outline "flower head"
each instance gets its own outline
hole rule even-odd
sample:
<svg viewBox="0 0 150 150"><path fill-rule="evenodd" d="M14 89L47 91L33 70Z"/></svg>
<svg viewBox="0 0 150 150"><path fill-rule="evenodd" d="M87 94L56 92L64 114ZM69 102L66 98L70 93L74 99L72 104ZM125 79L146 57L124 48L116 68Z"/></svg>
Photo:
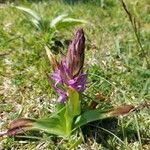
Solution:
<svg viewBox="0 0 150 150"><path fill-rule="evenodd" d="M66 62L67 68L70 68L70 72L71 70L73 76L75 76L79 74L83 67L84 61L84 55L85 43L85 39L83 29L78 29L78 31L76 33L75 37L69 46L66 58Z"/></svg>
<svg viewBox="0 0 150 150"><path fill-rule="evenodd" d="M83 72L84 58L85 40L83 29L78 29L76 33L75 37L70 44L68 50L66 57L62 59L60 63L59 64L56 60L54 61L57 67L55 67L54 72L51 77L54 82L53 85L54 89L55 89L59 96L58 101L60 102L64 102L67 100L68 96L68 94L65 88L67 86L71 87L78 91L78 92L82 92L84 91L86 87L86 82L87 76L88 75Z"/></svg>

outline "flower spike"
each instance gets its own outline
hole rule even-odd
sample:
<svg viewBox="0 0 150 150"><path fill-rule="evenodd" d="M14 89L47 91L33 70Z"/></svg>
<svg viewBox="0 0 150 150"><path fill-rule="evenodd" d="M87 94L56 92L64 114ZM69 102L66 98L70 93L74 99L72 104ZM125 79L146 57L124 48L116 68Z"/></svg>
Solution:
<svg viewBox="0 0 150 150"><path fill-rule="evenodd" d="M51 59L56 67L55 66L54 72L51 77L54 82L53 85L54 89L55 89L59 96L58 100L60 101L58 102L64 102L66 101L68 97L68 93L66 91L65 86L68 86L75 89L79 93L84 91L86 87L86 84L87 76L83 71L84 59L85 43L85 39L83 29L79 28L81 29L78 29L73 40L72 41L69 46L66 57L62 59L60 63L58 63L52 56L52 59ZM58 65L55 65L56 64Z"/></svg>

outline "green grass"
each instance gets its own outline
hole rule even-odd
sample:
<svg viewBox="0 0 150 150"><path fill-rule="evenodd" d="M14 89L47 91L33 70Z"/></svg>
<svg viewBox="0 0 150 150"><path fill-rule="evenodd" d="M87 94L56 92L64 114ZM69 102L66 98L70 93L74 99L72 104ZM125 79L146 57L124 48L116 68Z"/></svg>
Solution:
<svg viewBox="0 0 150 150"><path fill-rule="evenodd" d="M36 1L31 2L23 1L24 2L15 1L14 4L29 7L40 12L46 18L53 18L63 13L68 13L71 17L88 20L89 24L81 25L84 29L86 36L86 63L85 67L88 71L89 75L89 86L85 92L86 96L85 101L90 101L95 98L96 93L101 92L107 99L99 104L103 106L110 104L114 106L118 106L125 103L137 105L146 100L150 101L150 71L147 67L145 59L142 55L129 19L122 6L120 0L92 1L83 2L85 1L71 3L67 0L47 1L46 0L39 3ZM44 36L32 26L24 15L16 9L11 7L11 3L0 4L0 93L0 130L5 130L13 119L20 117L31 117L38 118L50 113L52 110L50 103L50 98L56 98L55 93L51 88L47 75L51 73L51 68L44 47ZM130 149L134 150L141 149L150 149L150 113L147 108L139 112L117 120L105 120L100 122L96 122L83 129L83 134L86 140L79 145L79 149ZM40 132L41 133L30 132L25 135L32 136L32 138L0 138L0 149L41 149L65 149L70 147L77 139L77 135L71 139L73 140L68 142L59 138ZM128 0L127 3L132 14L140 24L140 40L150 62L150 13L149 0L138 0L132 3ZM67 30L63 30L59 33L66 39L71 39L77 27Z"/></svg>

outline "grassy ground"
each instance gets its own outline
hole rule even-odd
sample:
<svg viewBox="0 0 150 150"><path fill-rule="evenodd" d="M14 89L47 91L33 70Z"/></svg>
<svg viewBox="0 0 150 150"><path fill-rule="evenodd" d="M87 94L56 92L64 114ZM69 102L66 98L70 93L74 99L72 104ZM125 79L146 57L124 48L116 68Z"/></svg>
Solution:
<svg viewBox="0 0 150 150"><path fill-rule="evenodd" d="M22 2L16 1L14 4L28 7L38 11L46 18L51 19L63 13L68 13L71 17L83 19L87 20L90 24L82 25L86 34L86 65L89 75L89 86L85 93L90 98L95 99L95 93L102 93L105 100L99 104L104 105L110 104L114 106L118 106L125 103L137 105L146 100L150 101L150 72L145 57L150 58L150 48L149 44L150 36L150 0L137 0L133 2L126 1L133 16L136 16L136 21L140 25L138 29L140 33L139 37L146 56L143 55L136 38L130 21L119 0L93 1L72 2L65 0L50 1L44 1L37 3L36 1L30 2ZM44 49L44 44L43 36L29 22L24 15L17 10L11 7L9 3L0 4L0 93L0 126L1 130L5 130L10 122L14 119L20 117L30 117L39 118L51 112L52 108L50 104L50 98L56 96L50 85L46 74L51 72L51 67ZM89 127L82 130L86 141L79 145L79 149L130 149L134 150L141 149L150 149L150 111L146 109L124 118L106 120L89 125ZM38 139L4 138L0 139L0 149L67 149L72 143L40 132L36 133L29 133L28 135L39 137ZM60 32L64 39L71 39L76 28L67 29ZM85 100L90 101L86 97Z"/></svg>

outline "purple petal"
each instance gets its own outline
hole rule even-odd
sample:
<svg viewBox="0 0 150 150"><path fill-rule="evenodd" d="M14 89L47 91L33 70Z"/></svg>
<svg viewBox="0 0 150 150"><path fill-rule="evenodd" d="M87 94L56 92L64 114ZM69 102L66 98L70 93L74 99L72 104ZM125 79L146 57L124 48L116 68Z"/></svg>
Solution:
<svg viewBox="0 0 150 150"><path fill-rule="evenodd" d="M78 75L80 76L73 79L69 80L69 85L73 88L77 90L79 92L83 92L85 90L86 86L87 74L80 74L82 75Z"/></svg>
<svg viewBox="0 0 150 150"><path fill-rule="evenodd" d="M58 99L58 102L63 103L67 100L68 97L67 94L63 94L65 95L60 95Z"/></svg>
<svg viewBox="0 0 150 150"><path fill-rule="evenodd" d="M52 79L53 80L57 83L62 83L62 80L60 74L60 70L57 69L52 75L51 77Z"/></svg>

